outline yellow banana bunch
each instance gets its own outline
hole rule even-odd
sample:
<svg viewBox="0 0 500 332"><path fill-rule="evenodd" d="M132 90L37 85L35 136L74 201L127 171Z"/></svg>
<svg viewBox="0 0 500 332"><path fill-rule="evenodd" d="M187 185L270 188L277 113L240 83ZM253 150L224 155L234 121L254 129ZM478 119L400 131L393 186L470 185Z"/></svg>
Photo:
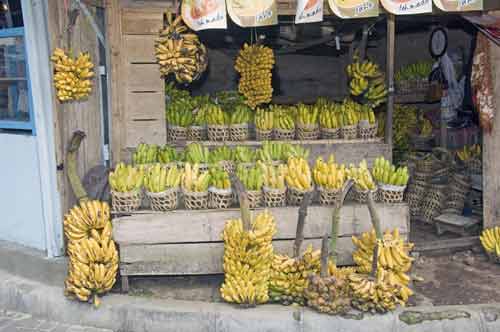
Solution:
<svg viewBox="0 0 500 332"><path fill-rule="evenodd" d="M385 79L378 65L366 59L364 62L360 62L358 57L354 56L354 62L347 66L348 77L350 78L349 86L351 95L362 99L372 107L376 107L385 102L388 91L385 83Z"/></svg>
<svg viewBox="0 0 500 332"><path fill-rule="evenodd" d="M190 163L186 163L184 169L181 179L181 185L184 191L191 192L207 192L210 181L210 175L208 171L202 172L199 171L199 165L197 164L191 165Z"/></svg>
<svg viewBox="0 0 500 332"><path fill-rule="evenodd" d="M312 177L311 170L306 160L302 158L290 157L287 164L288 168L288 171L285 177L288 187L289 187L303 191L308 191L312 189Z"/></svg>
<svg viewBox="0 0 500 332"><path fill-rule="evenodd" d="M268 290L269 279L274 255L273 251L272 238L276 232L276 225L273 217L267 210L258 214L252 222L251 230L244 230L242 221L240 219L236 220L231 220L226 223L223 233L224 247L224 282L220 290L222 298L228 302L248 305L252 306L258 304L266 303L269 299Z"/></svg>
<svg viewBox="0 0 500 332"><path fill-rule="evenodd" d="M219 189L223 189L226 190L231 188L231 182L229 176L229 174L225 171L217 167L215 167L210 169L210 185L215 188Z"/></svg>
<svg viewBox="0 0 500 332"><path fill-rule="evenodd" d="M157 193L162 192L170 188L175 188L179 187L182 175L182 173L176 166L170 167L165 167L158 163L149 169L145 176L144 181L144 186L146 190L153 193Z"/></svg>
<svg viewBox="0 0 500 332"><path fill-rule="evenodd" d="M313 177L316 184L324 189L331 190L338 190L342 189L344 184L347 179L347 171L344 165L339 165L335 163L335 159L333 155L331 155L326 163L323 161L322 157L318 157L315 163L313 171Z"/></svg>
<svg viewBox="0 0 500 332"><path fill-rule="evenodd" d="M303 125L317 125L319 121L319 107L315 105L308 106L303 104L298 104L297 107L297 123Z"/></svg>
<svg viewBox="0 0 500 332"><path fill-rule="evenodd" d="M224 112L220 106L214 104L210 104L205 106L206 114L206 120L209 125L225 125L229 124L229 114Z"/></svg>
<svg viewBox="0 0 500 332"><path fill-rule="evenodd" d="M283 106L279 105L270 105L269 109L274 115L274 119L273 121L275 129L288 130L293 130L295 127L295 115L297 111L294 106L288 107Z"/></svg>
<svg viewBox="0 0 500 332"><path fill-rule="evenodd" d="M109 177L109 181L111 189L116 192L130 192L138 190L142 188L144 177L144 167L134 167L130 165L126 165L120 162L116 167L114 171L110 172Z"/></svg>
<svg viewBox="0 0 500 332"><path fill-rule="evenodd" d="M480 158L481 154L481 148L479 144L476 144L472 145L467 145L462 148L463 149L456 151L457 155L461 161L467 161L471 159L478 158Z"/></svg>
<svg viewBox="0 0 500 332"><path fill-rule="evenodd" d="M330 103L320 108L319 122L322 129L323 128L334 129L340 127L340 121L339 117L341 116L342 108L340 104L334 103Z"/></svg>
<svg viewBox="0 0 500 332"><path fill-rule="evenodd" d="M160 73L165 77L171 74L175 75L177 82L186 84L198 79L207 68L208 62L208 55L206 47L200 41L197 35L190 31L182 20L181 14L174 19L171 12L167 12L167 16L168 26L161 31L155 43L155 53L157 61L160 66Z"/></svg>
<svg viewBox="0 0 500 332"><path fill-rule="evenodd" d="M111 237L111 230L112 226L110 218L110 212L109 205L105 202L94 200L92 201L86 201L82 202L78 205L76 205L65 215L64 222L64 231L65 235L68 240L68 243L73 243L88 238L92 231L101 232L101 237Z"/></svg>
<svg viewBox="0 0 500 332"><path fill-rule="evenodd" d="M255 118L255 124L256 128L262 131L268 131L273 129L274 123L274 115L272 111L270 110L266 110L259 108L256 109Z"/></svg>
<svg viewBox="0 0 500 332"><path fill-rule="evenodd" d="M89 53L79 53L78 57L75 59L64 50L60 48L56 48L51 56L51 60L54 64L54 84L57 91L57 97L60 102L85 99L89 95L92 89L92 84L91 80L94 75L94 65L91 61Z"/></svg>
<svg viewBox="0 0 500 332"><path fill-rule="evenodd" d="M287 166L283 165L274 166L270 164L265 164L258 160L257 165L262 171L264 182L264 186L273 189L281 189L281 190L285 189L285 177L288 171Z"/></svg>
<svg viewBox="0 0 500 332"><path fill-rule="evenodd" d="M367 166L366 159L359 163L359 167L355 167L354 165L350 165L350 167L346 170L348 179L354 179L356 188L361 191L373 190L377 189L371 174Z"/></svg>
<svg viewBox="0 0 500 332"><path fill-rule="evenodd" d="M240 51L236 60L235 69L241 76L238 91L246 97L245 103L253 109L257 106L263 103L270 103L273 91L272 84L272 75L271 71L275 63L274 54L272 49L261 45L249 45L245 43L243 47Z"/></svg>
<svg viewBox="0 0 500 332"><path fill-rule="evenodd" d="M500 227L497 226L492 228L484 230L480 236L480 240L483 247L487 253L496 257L500 257Z"/></svg>
<svg viewBox="0 0 500 332"><path fill-rule="evenodd" d="M348 126L357 125L359 121L359 115L362 108L362 105L348 98L345 98L340 108L340 114L339 121L340 127Z"/></svg>

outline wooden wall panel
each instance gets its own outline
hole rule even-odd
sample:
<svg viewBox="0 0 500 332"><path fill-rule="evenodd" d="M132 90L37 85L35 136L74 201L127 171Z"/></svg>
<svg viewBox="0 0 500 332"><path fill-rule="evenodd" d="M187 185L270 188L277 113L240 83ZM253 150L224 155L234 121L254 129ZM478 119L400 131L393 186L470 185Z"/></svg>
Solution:
<svg viewBox="0 0 500 332"><path fill-rule="evenodd" d="M157 37L156 35L127 35L123 37L124 45L124 49L127 55L129 63L156 63L155 56L154 44Z"/></svg>
<svg viewBox="0 0 500 332"><path fill-rule="evenodd" d="M164 90L164 82L160 75L159 69L157 64L132 64L128 63L126 73L125 82L122 82L122 84L127 85L127 92L158 92Z"/></svg>

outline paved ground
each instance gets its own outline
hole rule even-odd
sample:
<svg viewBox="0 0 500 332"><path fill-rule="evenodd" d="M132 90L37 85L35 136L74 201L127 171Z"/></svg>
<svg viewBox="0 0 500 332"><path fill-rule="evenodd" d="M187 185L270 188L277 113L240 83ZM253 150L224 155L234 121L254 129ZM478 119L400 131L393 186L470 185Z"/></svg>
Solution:
<svg viewBox="0 0 500 332"><path fill-rule="evenodd" d="M0 308L0 332L112 332L111 330L75 325L70 325L61 323L42 320L35 318L28 314L2 310Z"/></svg>

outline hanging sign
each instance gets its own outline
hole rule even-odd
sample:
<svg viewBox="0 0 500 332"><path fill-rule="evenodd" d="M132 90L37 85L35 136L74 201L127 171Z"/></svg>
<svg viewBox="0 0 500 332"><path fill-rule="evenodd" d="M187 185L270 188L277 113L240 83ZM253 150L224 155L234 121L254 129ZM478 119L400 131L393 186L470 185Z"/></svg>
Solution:
<svg viewBox="0 0 500 332"><path fill-rule="evenodd" d="M350 18L356 18L375 17L379 15L379 5L378 0L329 0L329 4L331 9L335 14L341 18L349 19Z"/></svg>
<svg viewBox="0 0 500 332"><path fill-rule="evenodd" d="M479 11L483 10L483 0L434 0L434 4L443 11Z"/></svg>
<svg viewBox="0 0 500 332"><path fill-rule="evenodd" d="M432 12L432 0L381 0L383 7L390 13L397 15L402 15L417 14L428 13Z"/></svg>
<svg viewBox="0 0 500 332"><path fill-rule="evenodd" d="M207 29L227 29L226 8L225 0L183 0L181 10L183 19L187 26L193 30L196 31Z"/></svg>
<svg viewBox="0 0 500 332"><path fill-rule="evenodd" d="M275 0L227 0L227 10L232 20L238 25L242 27L254 27L274 25L278 24L277 5Z"/></svg>
<svg viewBox="0 0 500 332"><path fill-rule="evenodd" d="M320 22L323 20L323 0L297 0L297 6L295 20L295 24L307 23Z"/></svg>

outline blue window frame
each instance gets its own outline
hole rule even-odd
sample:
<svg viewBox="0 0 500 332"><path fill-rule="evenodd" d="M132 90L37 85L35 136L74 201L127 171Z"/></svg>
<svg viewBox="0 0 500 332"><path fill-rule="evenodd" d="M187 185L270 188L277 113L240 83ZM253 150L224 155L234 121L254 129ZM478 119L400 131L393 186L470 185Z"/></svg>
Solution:
<svg viewBox="0 0 500 332"><path fill-rule="evenodd" d="M0 130L17 130L30 132L34 135L35 131L33 110L31 96L31 86L29 78L29 71L27 58L27 54L24 41L24 27L11 28L0 29Z"/></svg>

